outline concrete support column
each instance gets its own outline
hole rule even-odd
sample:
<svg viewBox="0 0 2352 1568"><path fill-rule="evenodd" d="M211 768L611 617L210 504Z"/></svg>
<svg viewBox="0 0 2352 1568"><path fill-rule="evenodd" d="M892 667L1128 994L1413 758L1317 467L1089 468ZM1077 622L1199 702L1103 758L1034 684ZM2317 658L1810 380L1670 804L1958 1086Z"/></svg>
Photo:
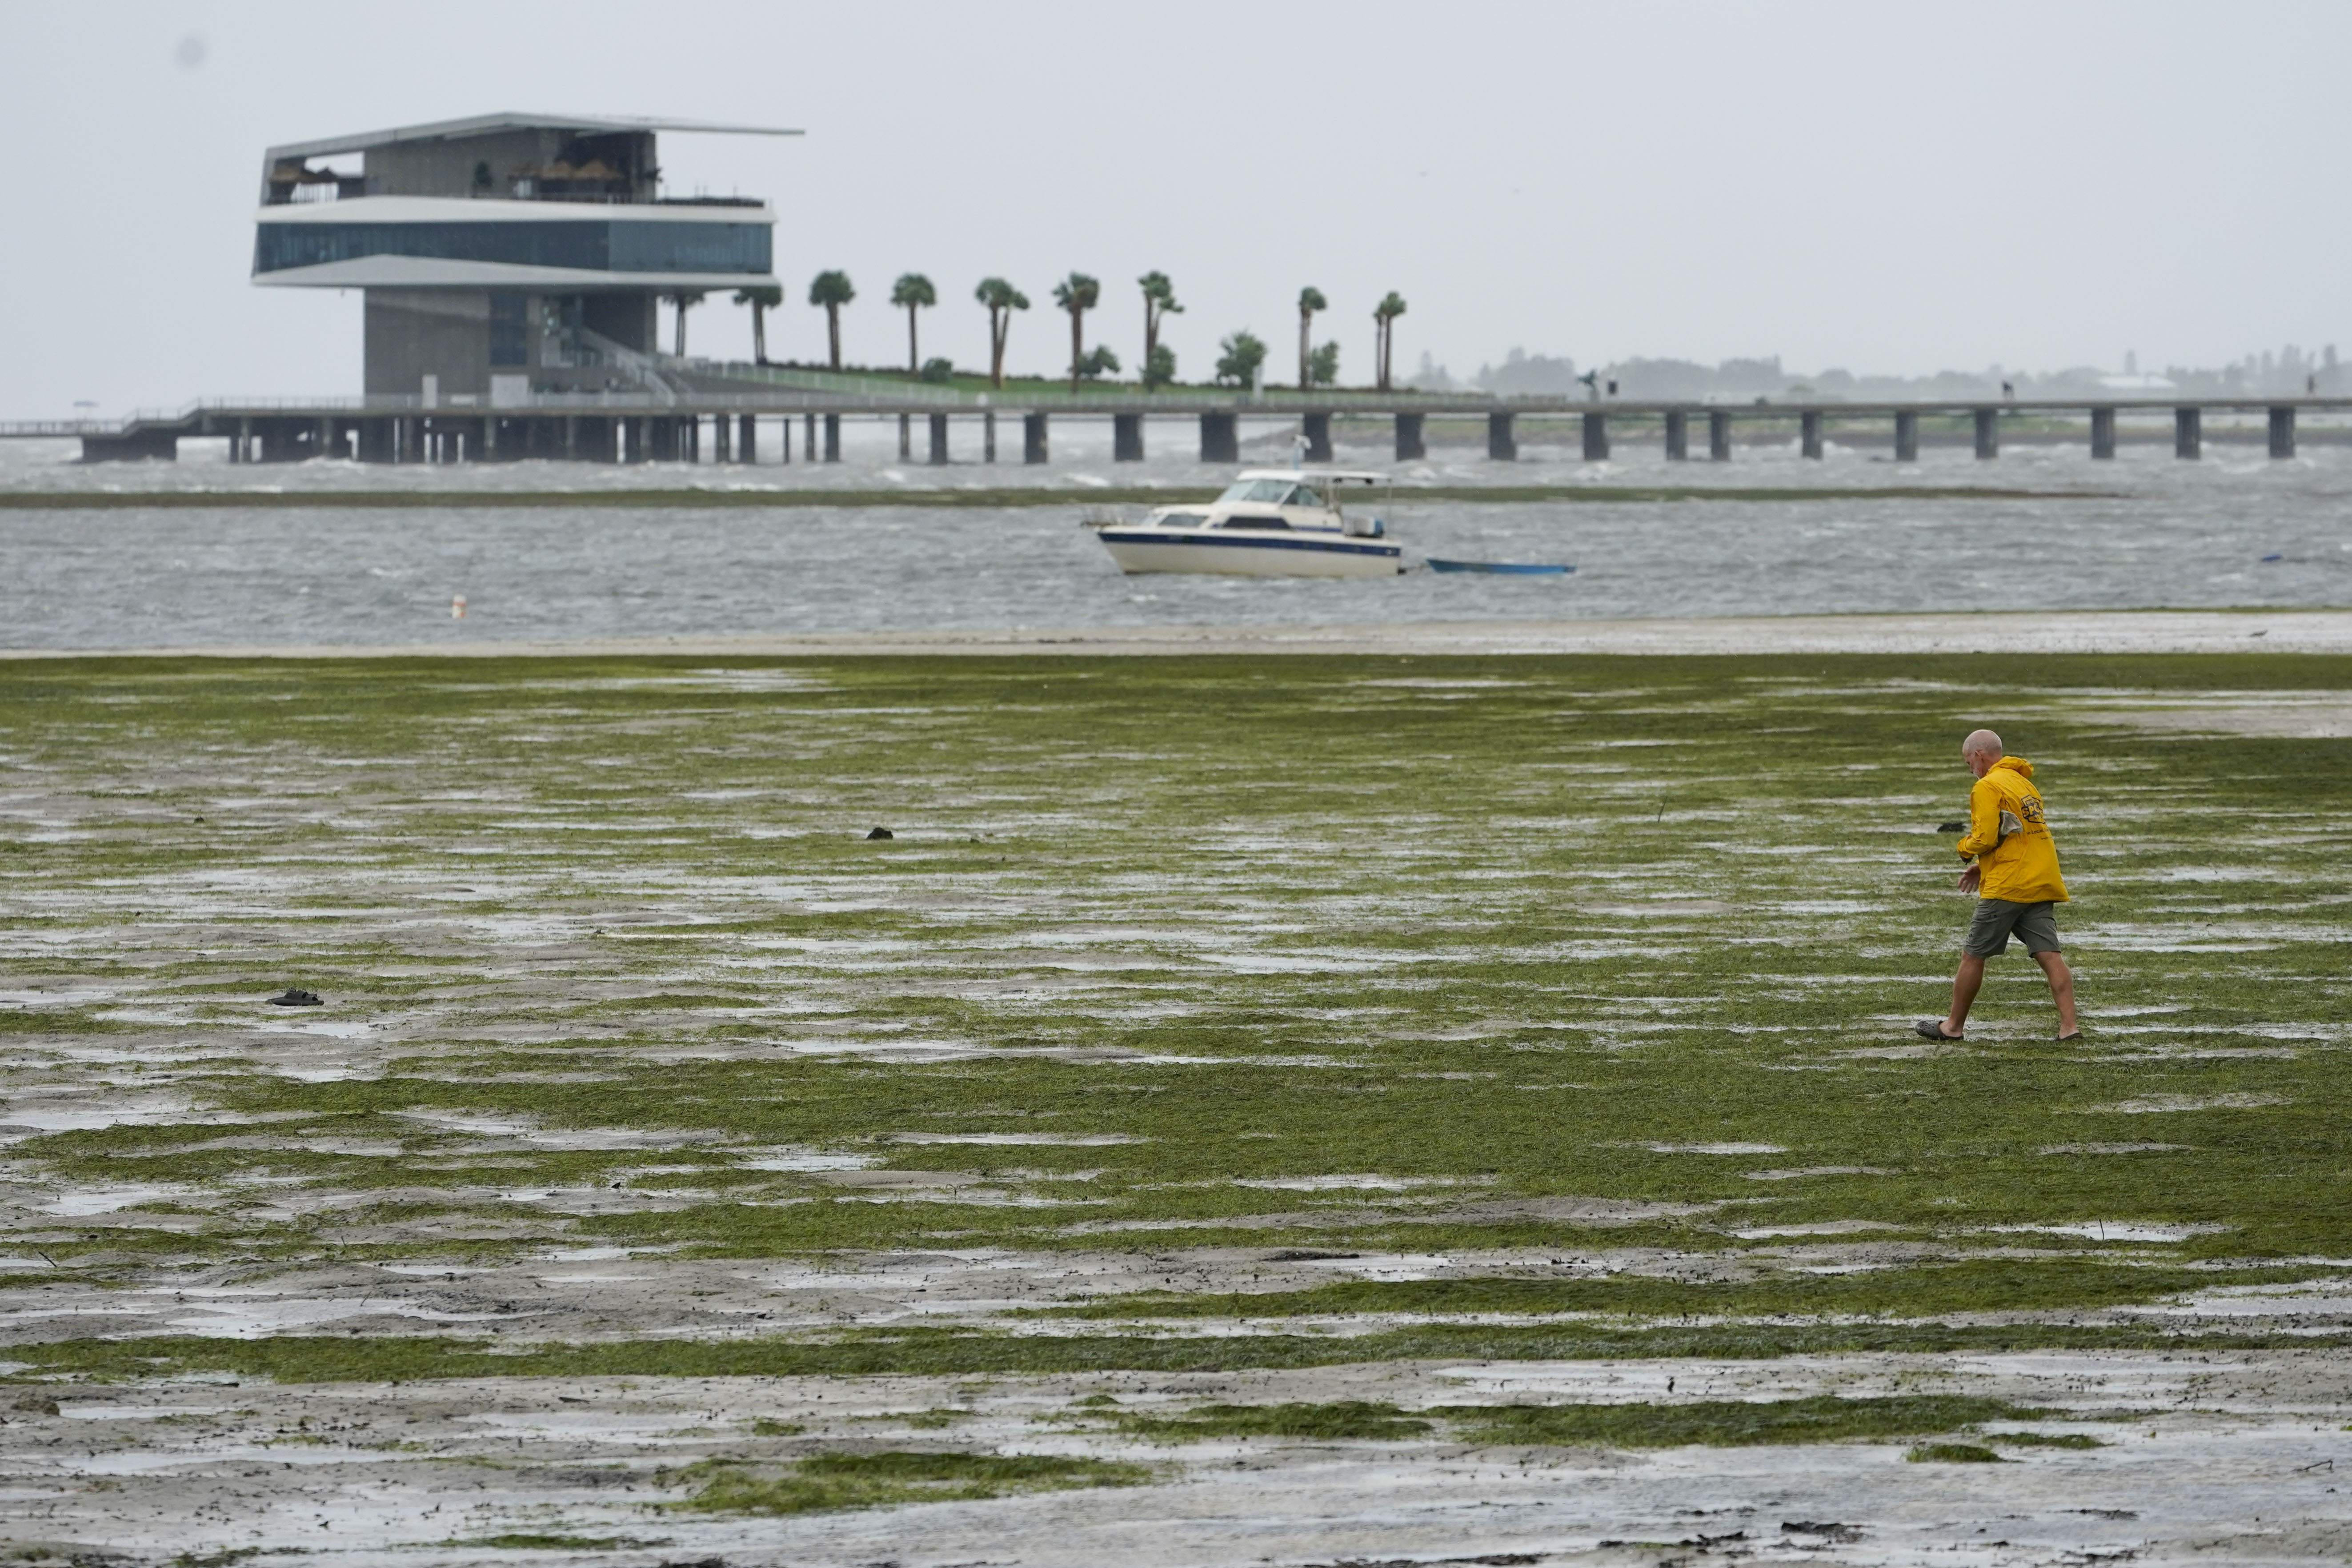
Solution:
<svg viewBox="0 0 2352 1568"><path fill-rule="evenodd" d="M1310 462L1328 463L1334 459L1331 435L1331 416L1328 412L1306 413L1302 417L1302 434L1307 444L1307 458Z"/></svg>
<svg viewBox="0 0 2352 1568"><path fill-rule="evenodd" d="M1711 410L1708 416L1709 439L1709 457L1711 461L1723 462L1730 460L1732 456L1731 416L1727 411Z"/></svg>
<svg viewBox="0 0 2352 1568"><path fill-rule="evenodd" d="M2180 407L2176 409L2176 457L2184 459L2199 459L2201 456L2201 407Z"/></svg>
<svg viewBox="0 0 2352 1568"><path fill-rule="evenodd" d="M804 416L804 460L814 462L818 458L817 416L812 412Z"/></svg>
<svg viewBox="0 0 2352 1568"><path fill-rule="evenodd" d="M744 465L754 465L757 460L757 416L746 413L738 417L738 461Z"/></svg>
<svg viewBox="0 0 2352 1568"><path fill-rule="evenodd" d="M984 414L982 421L983 445L982 459L985 464L993 465L997 459L997 416L992 410ZM1024 437L1026 429L1024 416Z"/></svg>
<svg viewBox="0 0 2352 1568"><path fill-rule="evenodd" d="M932 465L943 466L949 464L949 416L943 413L933 413L929 416L929 460Z"/></svg>
<svg viewBox="0 0 2352 1568"><path fill-rule="evenodd" d="M616 419L616 461L624 465L636 465L646 461L646 419L634 416Z"/></svg>
<svg viewBox="0 0 2352 1568"><path fill-rule="evenodd" d="M1114 414L1114 462L1138 462L1145 460L1143 416L1136 414Z"/></svg>
<svg viewBox="0 0 2352 1568"><path fill-rule="evenodd" d="M1975 456L1979 459L1995 459L1999 454L1999 409L1995 407L1979 407L1973 410L1975 443Z"/></svg>
<svg viewBox="0 0 2352 1568"><path fill-rule="evenodd" d="M1582 454L1585 461L1606 460L1610 454L1609 439L1605 414L1590 411L1582 416Z"/></svg>
<svg viewBox="0 0 2352 1568"><path fill-rule="evenodd" d="M322 418L314 422L313 444L312 457L322 458L337 456L334 422L330 418Z"/></svg>
<svg viewBox="0 0 2352 1568"><path fill-rule="evenodd" d="M355 457L361 463L386 463L392 461L394 442L393 421L387 418L365 418L357 422Z"/></svg>
<svg viewBox="0 0 2352 1568"><path fill-rule="evenodd" d="M1688 458L1688 416L1685 410L1668 410L1664 416L1664 457L1671 461L1683 461Z"/></svg>
<svg viewBox="0 0 2352 1568"><path fill-rule="evenodd" d="M2111 460L2116 456L2116 410L2111 407L2095 407L2090 410L2090 435L2091 455L2094 459Z"/></svg>
<svg viewBox="0 0 2352 1568"><path fill-rule="evenodd" d="M1238 462L1237 416L1232 413L1202 413L1200 416L1200 461L1210 464L1231 464Z"/></svg>
<svg viewBox="0 0 2352 1568"><path fill-rule="evenodd" d="M898 416L898 457L901 461L909 460L911 456L911 414L902 413Z"/></svg>
<svg viewBox="0 0 2352 1568"><path fill-rule="evenodd" d="M1802 458L1818 461L1823 458L1822 416L1817 410L1801 413L1801 449Z"/></svg>
<svg viewBox="0 0 2352 1568"><path fill-rule="evenodd" d="M1031 412L1022 416L1024 464L1042 466L1048 463L1050 456L1050 433L1049 417L1045 412Z"/></svg>
<svg viewBox="0 0 2352 1568"><path fill-rule="evenodd" d="M841 459L840 434L841 428L841 416L837 414L828 414L824 416L824 435L823 461L826 463L838 463Z"/></svg>
<svg viewBox="0 0 2352 1568"><path fill-rule="evenodd" d="M1416 460L1425 457L1424 416L1418 413L1399 413L1394 416L1394 454L1397 460Z"/></svg>
<svg viewBox="0 0 2352 1568"><path fill-rule="evenodd" d="M1518 456L1515 437L1515 416L1508 412L1495 412L1488 415L1488 456L1490 460L1515 461Z"/></svg>
<svg viewBox="0 0 2352 1568"><path fill-rule="evenodd" d="M2269 456L2273 458L2291 458L2295 456L2296 419L2295 409L2289 405L2274 405L2268 410Z"/></svg>
<svg viewBox="0 0 2352 1568"><path fill-rule="evenodd" d="M1895 456L1897 463L1913 463L1918 460L1918 416L1916 411L1898 411L1895 416Z"/></svg>
<svg viewBox="0 0 2352 1568"><path fill-rule="evenodd" d="M715 464L731 465L734 461L731 422L726 415L719 414L711 417L712 448L712 458Z"/></svg>

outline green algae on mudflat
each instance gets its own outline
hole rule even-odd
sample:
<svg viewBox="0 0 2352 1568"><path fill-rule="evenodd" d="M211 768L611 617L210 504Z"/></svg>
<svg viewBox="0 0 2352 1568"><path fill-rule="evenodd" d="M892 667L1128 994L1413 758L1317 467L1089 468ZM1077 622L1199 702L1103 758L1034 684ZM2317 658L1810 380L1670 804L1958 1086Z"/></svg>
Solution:
<svg viewBox="0 0 2352 1568"><path fill-rule="evenodd" d="M2133 707L2276 703L2352 689L2352 660L2317 658L762 659L695 658L40 662L0 670L0 777L73 831L11 840L0 915L37 1005L1 1008L9 1094L176 1094L187 1112L15 1136L5 1163L35 1183L133 1182L325 1204L415 1187L638 1185L659 1207L578 1215L462 1193L377 1214L420 1225L515 1224L508 1238L450 1236L451 1254L516 1256L556 1236L741 1258L893 1247L1321 1247L1419 1251L1650 1246L1724 1259L1887 1243L1868 1275L1768 1278L1634 1310L1735 1299L1737 1313L2042 1310L2154 1298L2055 1254L2124 1249L2153 1295L2263 1276L2347 1253L2344 919L2351 742L2281 736L2148 734L2117 717ZM1966 1047L1924 1047L1904 1026L1938 1007L1964 906L1935 826L1965 796L1955 737L1989 719L2039 763L2076 900L2061 920L2082 975L2087 1039L2059 1047L2031 966L1999 961ZM383 1240L228 1204L181 1251L362 1260ZM843 1191L825 1173L760 1170L777 1148L858 1156L879 1171L954 1170L992 1201ZM1297 1310L1448 1310L1443 1300L1570 1300L1549 1282L1294 1293ZM645 1135L631 1152L541 1147L516 1134L436 1131L429 1117ZM261 1005L297 975L331 1003L299 1017ZM1954 1272L1984 1248L2054 1254L2010 1272ZM363 1132L398 1142L383 1155L295 1146Z"/></svg>
<svg viewBox="0 0 2352 1568"><path fill-rule="evenodd" d="M928 1329L734 1340L628 1339L580 1343L462 1339L435 1335L284 1335L246 1340L178 1335L7 1344L2 1382L126 1382L228 1373L289 1384L516 1377L1034 1376L1105 1372L1215 1373L1375 1364L1406 1360L1577 1361L1680 1358L1756 1360L1832 1354L1949 1354L2051 1351L2157 1352L2170 1354L2352 1349L2352 1331L2181 1331L2137 1324L2079 1325L2045 1321L1958 1326L1937 1322L1825 1323L1797 1321L1689 1327L1549 1323L1539 1326L1431 1324L1349 1335L1281 1332L1206 1336L1123 1334L1061 1336Z"/></svg>
<svg viewBox="0 0 2352 1568"><path fill-rule="evenodd" d="M671 1507L696 1511L773 1516L946 1500L978 1500L1024 1492L1141 1485L1154 1479L1150 1468L1129 1462L1034 1455L979 1455L950 1451L889 1450L869 1453L825 1452L776 1467L729 1459L705 1460L677 1474L698 1484L692 1498Z"/></svg>
<svg viewBox="0 0 2352 1568"><path fill-rule="evenodd" d="M1457 1439L1481 1446L1597 1446L1622 1448L1768 1446L1910 1437L1971 1429L1984 1422L2042 1419L2057 1413L1990 1398L1955 1395L1822 1396L1781 1400L1446 1405L1405 1411L1392 1405L1363 1401L1201 1405L1171 1415L1134 1413L1111 1417L1118 1430L1167 1443L1257 1436L1295 1441L1399 1440L1431 1435L1442 1422ZM1992 1439L2071 1447L2098 1446L2094 1438L2028 1434Z"/></svg>

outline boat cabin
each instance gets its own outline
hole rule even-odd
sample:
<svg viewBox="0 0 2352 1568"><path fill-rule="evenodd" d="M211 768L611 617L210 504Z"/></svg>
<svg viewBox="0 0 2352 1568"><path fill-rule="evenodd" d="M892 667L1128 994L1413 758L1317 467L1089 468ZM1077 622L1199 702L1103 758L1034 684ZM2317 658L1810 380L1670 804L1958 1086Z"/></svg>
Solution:
<svg viewBox="0 0 2352 1568"><path fill-rule="evenodd" d="M1197 505L1159 509L1145 526L1181 529L1235 529L1308 531L1379 537L1385 530L1377 519L1351 524L1346 516L1342 498L1351 492L1367 500L1373 486L1386 482L1386 477L1373 472L1296 468L1277 470L1245 470L1205 509Z"/></svg>

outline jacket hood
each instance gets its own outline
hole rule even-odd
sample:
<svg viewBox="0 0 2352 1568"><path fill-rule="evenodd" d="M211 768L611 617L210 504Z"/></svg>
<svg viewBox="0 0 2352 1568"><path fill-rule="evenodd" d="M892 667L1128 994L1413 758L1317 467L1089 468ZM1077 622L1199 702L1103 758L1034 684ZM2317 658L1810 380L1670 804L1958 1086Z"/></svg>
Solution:
<svg viewBox="0 0 2352 1568"><path fill-rule="evenodd" d="M2016 756L2005 754L1993 764L1993 769L2008 769L2031 779L2033 773L2033 766L2028 760Z"/></svg>

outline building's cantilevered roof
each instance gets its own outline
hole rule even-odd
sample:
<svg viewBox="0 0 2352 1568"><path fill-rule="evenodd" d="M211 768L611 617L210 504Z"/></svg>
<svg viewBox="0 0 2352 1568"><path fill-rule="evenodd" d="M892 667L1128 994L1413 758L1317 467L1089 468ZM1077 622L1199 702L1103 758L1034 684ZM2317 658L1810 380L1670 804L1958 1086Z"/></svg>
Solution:
<svg viewBox="0 0 2352 1568"><path fill-rule="evenodd" d="M509 131L551 130L591 133L658 132L767 135L801 135L802 130L664 119L546 115L502 112L288 144L268 148L267 157L273 165L279 160L296 160L352 153L407 142L460 139Z"/></svg>

